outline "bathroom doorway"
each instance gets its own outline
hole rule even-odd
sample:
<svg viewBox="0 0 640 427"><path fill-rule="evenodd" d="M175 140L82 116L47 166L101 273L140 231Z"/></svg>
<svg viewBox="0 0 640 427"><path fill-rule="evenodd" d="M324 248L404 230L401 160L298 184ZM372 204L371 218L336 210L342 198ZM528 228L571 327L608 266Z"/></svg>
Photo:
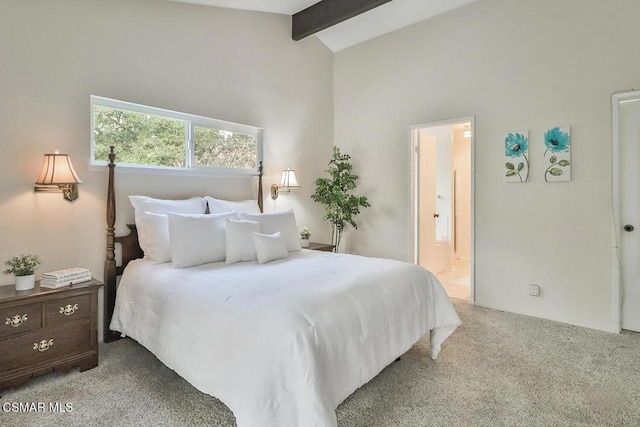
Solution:
<svg viewBox="0 0 640 427"><path fill-rule="evenodd" d="M422 266L435 274L443 285L449 296L474 302L473 262L473 117L411 126L412 162L412 256L414 263Z"/></svg>

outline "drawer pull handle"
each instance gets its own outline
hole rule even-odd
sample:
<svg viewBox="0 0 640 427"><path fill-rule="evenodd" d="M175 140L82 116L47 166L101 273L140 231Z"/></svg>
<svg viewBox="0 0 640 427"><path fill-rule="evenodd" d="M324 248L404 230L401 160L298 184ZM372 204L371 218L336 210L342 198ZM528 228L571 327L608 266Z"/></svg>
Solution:
<svg viewBox="0 0 640 427"><path fill-rule="evenodd" d="M75 305L68 304L68 305L64 307L60 307L60 311L59 312L60 314L64 314L65 316L69 316L75 313L75 312L78 308L78 304L73 304Z"/></svg>
<svg viewBox="0 0 640 427"><path fill-rule="evenodd" d="M47 351L51 346L53 346L54 341L55 340L51 339L49 341L45 340L43 340L38 343L34 343L33 346L33 350L37 350L41 352Z"/></svg>
<svg viewBox="0 0 640 427"><path fill-rule="evenodd" d="M14 327L18 327L20 326L28 320L27 314L25 314L21 316L20 315L16 315L11 318L6 318L5 324Z"/></svg>

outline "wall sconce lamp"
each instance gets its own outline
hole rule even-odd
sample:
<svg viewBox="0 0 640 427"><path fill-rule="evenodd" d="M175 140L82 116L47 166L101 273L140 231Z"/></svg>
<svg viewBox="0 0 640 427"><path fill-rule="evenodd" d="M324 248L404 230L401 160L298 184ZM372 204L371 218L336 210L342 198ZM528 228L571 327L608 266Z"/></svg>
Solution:
<svg viewBox="0 0 640 427"><path fill-rule="evenodd" d="M295 170L288 168L282 172L282 175L280 185L274 184L271 187L271 197L274 201L278 198L279 192L290 192L292 188L296 188L300 187L295 171Z"/></svg>
<svg viewBox="0 0 640 427"><path fill-rule="evenodd" d="M42 170L34 188L35 192L62 192L64 199L72 202L78 198L78 191L77 184L82 183L74 169L68 154L60 154L57 151L53 154L45 154Z"/></svg>
<svg viewBox="0 0 640 427"><path fill-rule="evenodd" d="M465 138L471 138L472 134L471 130L470 129L470 125L464 125L465 130L462 135Z"/></svg>

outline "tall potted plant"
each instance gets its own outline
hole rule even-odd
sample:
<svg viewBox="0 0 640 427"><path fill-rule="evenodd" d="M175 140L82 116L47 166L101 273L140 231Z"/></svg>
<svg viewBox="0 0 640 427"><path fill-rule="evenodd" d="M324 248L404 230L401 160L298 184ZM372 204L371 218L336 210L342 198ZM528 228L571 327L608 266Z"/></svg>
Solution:
<svg viewBox="0 0 640 427"><path fill-rule="evenodd" d="M346 226L350 225L357 229L357 224L354 219L360 212L360 208L370 206L366 196L357 196L350 193L356 188L359 177L353 173L349 155L341 153L339 148L334 145L332 158L329 162L329 169L325 170L329 174L329 178L316 178L316 191L311 197L314 201L325 204L325 211L324 220L329 220L332 225L332 238L331 243L338 252L343 232Z"/></svg>

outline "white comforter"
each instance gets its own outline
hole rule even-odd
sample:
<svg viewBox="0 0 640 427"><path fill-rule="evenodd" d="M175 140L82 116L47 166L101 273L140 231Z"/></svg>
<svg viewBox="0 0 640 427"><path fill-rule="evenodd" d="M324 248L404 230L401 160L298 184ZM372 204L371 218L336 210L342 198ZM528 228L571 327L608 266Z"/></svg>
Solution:
<svg viewBox="0 0 640 427"><path fill-rule="evenodd" d="M173 269L170 263L157 265L145 260L137 260L129 264L120 283L111 329L132 337L152 352L164 363L200 390L218 398L232 410L239 427L336 426L335 408L347 397L407 350L427 332L431 331L431 356L436 359L442 343L461 323L441 285L432 274L420 267L396 261L305 250L286 259L265 264L247 263L228 265L217 263L184 269Z"/></svg>

